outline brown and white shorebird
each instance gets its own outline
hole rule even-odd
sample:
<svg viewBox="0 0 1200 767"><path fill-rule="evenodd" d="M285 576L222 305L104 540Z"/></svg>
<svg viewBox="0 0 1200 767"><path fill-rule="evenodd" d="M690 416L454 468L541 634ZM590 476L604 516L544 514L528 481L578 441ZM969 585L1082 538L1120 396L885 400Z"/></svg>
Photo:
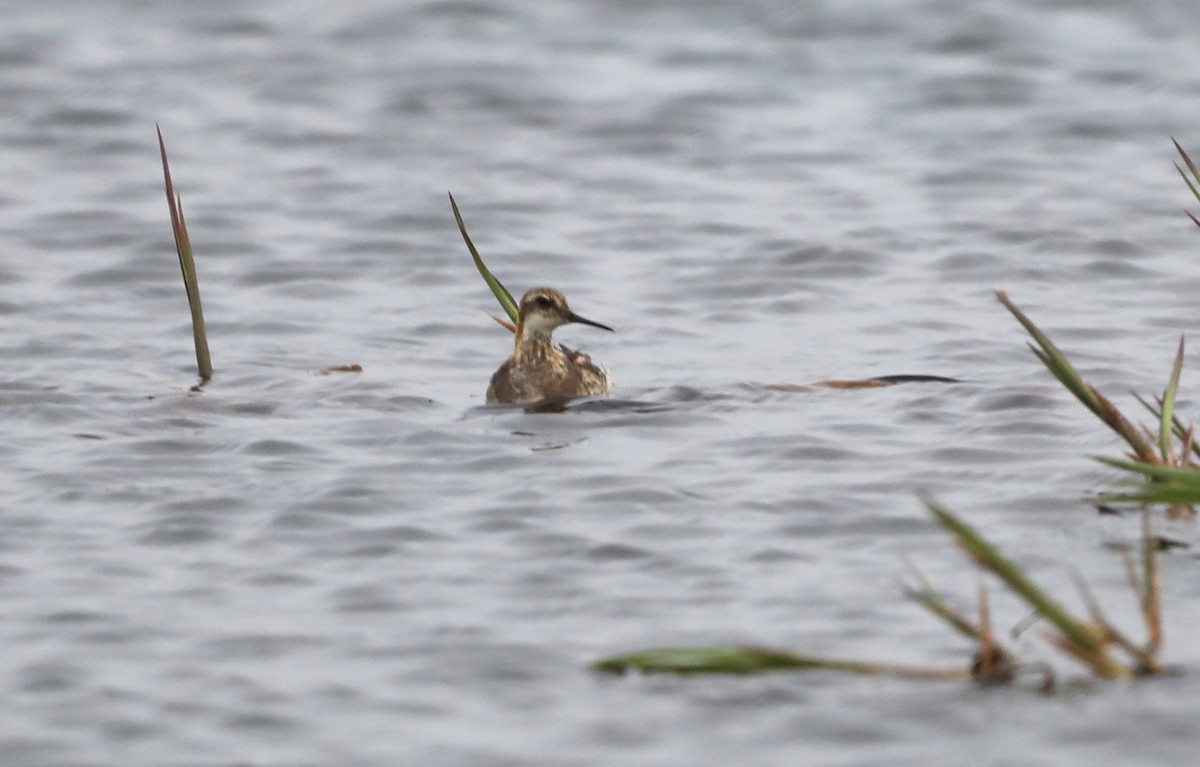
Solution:
<svg viewBox="0 0 1200 767"><path fill-rule="evenodd" d="M535 288L527 292L520 301L514 351L511 356L492 376L486 397L487 403L530 403L548 399L603 395L612 389L612 380L607 370L593 362L588 355L554 344L550 337L554 329L568 323L585 324L612 332L612 328L579 316L572 311L563 293L549 288Z"/></svg>

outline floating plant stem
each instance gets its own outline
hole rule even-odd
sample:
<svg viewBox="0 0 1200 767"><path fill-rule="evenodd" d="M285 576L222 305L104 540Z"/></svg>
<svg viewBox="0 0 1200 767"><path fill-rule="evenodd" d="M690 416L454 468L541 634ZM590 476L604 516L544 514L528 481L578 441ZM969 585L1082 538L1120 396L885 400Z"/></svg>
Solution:
<svg viewBox="0 0 1200 767"><path fill-rule="evenodd" d="M172 228L191 316L198 371L201 381L201 385L212 378L213 371L209 350L196 269L183 211L181 199L174 189L170 173L167 155L161 129L156 125L163 167L166 194L170 212Z"/></svg>
<svg viewBox="0 0 1200 767"><path fill-rule="evenodd" d="M607 657L592 664L592 670L611 673L624 673L630 671L684 675L709 674L742 675L782 671L831 670L858 674L895 676L956 681L966 681L971 677L967 670L959 668L933 668L831 658L800 654L770 648L743 646L715 647L679 647L661 648Z"/></svg>
<svg viewBox="0 0 1200 767"><path fill-rule="evenodd" d="M519 309L517 303L509 292L503 285L491 272L485 264L469 236L462 217L452 194L448 195L458 227L479 272L512 322L518 322Z"/></svg>

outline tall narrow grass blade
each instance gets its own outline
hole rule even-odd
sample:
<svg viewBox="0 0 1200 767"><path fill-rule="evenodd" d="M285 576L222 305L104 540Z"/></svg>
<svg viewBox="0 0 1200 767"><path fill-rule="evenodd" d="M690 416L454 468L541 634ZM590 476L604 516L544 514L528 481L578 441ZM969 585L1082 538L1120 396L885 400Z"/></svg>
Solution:
<svg viewBox="0 0 1200 767"><path fill-rule="evenodd" d="M491 272L485 264L469 236L462 217L452 194L448 195L458 227L479 272L512 322L517 323L519 312L518 304L509 292L503 285Z"/></svg>
<svg viewBox="0 0 1200 767"><path fill-rule="evenodd" d="M160 126L156 126L163 167L166 194L168 202L173 232L191 316L198 371L202 384L212 378L213 370L209 350L197 274L183 211L181 199L174 189L170 173L167 154Z"/></svg>
<svg viewBox="0 0 1200 767"><path fill-rule="evenodd" d="M1103 410L1093 391L1054 343L1010 300L1004 291L996 291L997 298L1013 315L1035 341L1041 349L1034 349L1035 353L1052 374L1087 407L1103 419Z"/></svg>
<svg viewBox="0 0 1200 767"><path fill-rule="evenodd" d="M1200 191L1198 191L1197 187L1182 168L1176 163L1175 166L1181 177L1191 192L1200 201Z"/></svg>
<svg viewBox="0 0 1200 767"><path fill-rule="evenodd" d="M1178 164L1175 166L1183 179L1195 197L1200 201L1200 192L1193 183L1192 178L1200 183L1200 173L1188 154L1182 147L1177 140L1172 137L1172 141L1177 151L1185 163L1192 175L1190 180L1188 176Z"/></svg>
<svg viewBox="0 0 1200 767"><path fill-rule="evenodd" d="M593 663L591 668L596 671L615 673L634 671L645 673L666 673L683 675L710 674L742 675L772 672L814 670L830 670L869 675L887 675L956 681L964 681L970 678L966 670L954 668L929 668L820 657L766 648L744 647L682 647L660 648L607 657Z"/></svg>
<svg viewBox="0 0 1200 767"><path fill-rule="evenodd" d="M1175 167L1184 181L1190 191L1197 200L1200 200L1200 173L1188 154L1182 147L1177 140L1172 137L1172 141L1177 151L1183 160L1191 174L1190 178L1176 162ZM1186 215L1200 228L1200 220L1189 211L1185 211Z"/></svg>
<svg viewBox="0 0 1200 767"><path fill-rule="evenodd" d="M1174 432L1174 407L1184 359L1184 338L1181 336L1171 375L1163 395L1159 420L1159 439L1163 462L1169 464L1173 463L1172 437ZM1180 462L1184 461L1187 456L1180 456Z"/></svg>

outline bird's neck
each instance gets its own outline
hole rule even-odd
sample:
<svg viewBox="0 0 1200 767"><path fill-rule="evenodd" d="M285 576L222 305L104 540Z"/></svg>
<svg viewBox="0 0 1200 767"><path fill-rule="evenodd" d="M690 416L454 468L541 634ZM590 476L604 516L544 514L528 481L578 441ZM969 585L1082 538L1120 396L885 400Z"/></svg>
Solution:
<svg viewBox="0 0 1200 767"><path fill-rule="evenodd" d="M540 339L546 343L550 342L552 332L557 325L538 315L533 315L529 317L519 319L515 335L515 343L518 347L525 343Z"/></svg>
<svg viewBox="0 0 1200 767"><path fill-rule="evenodd" d="M531 361L539 359L549 359L560 354L552 341L549 333L518 327L515 341L514 358L520 360Z"/></svg>

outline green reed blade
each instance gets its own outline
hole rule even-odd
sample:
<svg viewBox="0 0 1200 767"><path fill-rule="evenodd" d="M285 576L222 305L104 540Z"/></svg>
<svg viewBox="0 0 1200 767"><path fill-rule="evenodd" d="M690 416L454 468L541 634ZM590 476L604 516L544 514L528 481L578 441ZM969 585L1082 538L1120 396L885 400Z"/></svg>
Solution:
<svg viewBox="0 0 1200 767"><path fill-rule="evenodd" d="M1181 336L1171 375L1162 399L1160 419L1159 438L1163 461L1169 464L1172 460L1172 438L1174 427L1174 406L1184 359L1184 338ZM1180 460L1184 460L1187 456L1180 456Z"/></svg>
<svg viewBox="0 0 1200 767"><path fill-rule="evenodd" d="M191 316L198 371L202 384L212 378L213 370L209 350L195 263L183 211L181 198L174 190L169 168L167 153L160 126L156 126L163 167L166 194L168 202L173 232Z"/></svg>
<svg viewBox="0 0 1200 767"><path fill-rule="evenodd" d="M1014 316L1041 348L1030 347L1052 374L1087 407L1099 416L1103 417L1103 409L1090 388L1055 344L1010 300L1004 291L995 291L997 298Z"/></svg>
<svg viewBox="0 0 1200 767"><path fill-rule="evenodd" d="M1154 462L1158 460L1155 449L1123 415L1115 405L1084 380L1054 343L1013 303L1003 291L996 291L997 298L1024 327L1040 348L1030 345L1031 350L1047 368L1074 396L1129 445L1140 459Z"/></svg>
<svg viewBox="0 0 1200 767"><path fill-rule="evenodd" d="M1092 456L1094 460L1104 463L1113 467L1165 482L1187 486L1193 484L1200 488L1200 466L1168 466L1157 463L1147 463L1138 461L1100 456Z"/></svg>
<svg viewBox="0 0 1200 767"><path fill-rule="evenodd" d="M1172 141L1177 151L1185 163L1193 178L1200 182L1200 173L1188 154L1182 147L1177 140L1172 137ZM1176 162L1175 167L1195 197L1200 201L1200 192L1180 166Z"/></svg>
<svg viewBox="0 0 1200 767"><path fill-rule="evenodd" d="M718 647L682 647L658 648L604 658L592 664L591 668L596 671L612 673L635 671L646 673L666 673L683 675L710 674L741 675L785 671L818 670L831 670L870 675L895 675L909 677L958 681L971 678L965 669L918 667L819 657L766 648L740 646Z"/></svg>
<svg viewBox="0 0 1200 767"><path fill-rule="evenodd" d="M1191 506L1200 504L1200 466L1180 466L1172 467L1100 456L1093 456L1096 460L1118 469L1142 475L1148 480L1143 483L1133 483L1137 490L1126 493L1116 493L1097 499L1103 502L1125 502L1158 503Z"/></svg>
<svg viewBox="0 0 1200 767"><path fill-rule="evenodd" d="M1200 191L1198 191L1197 187L1188 176L1184 170L1176 162L1175 166L1181 177L1191 192L1200 201Z"/></svg>
<svg viewBox="0 0 1200 767"><path fill-rule="evenodd" d="M517 303L509 292L503 285L491 272L485 264L469 236L462 217L452 194L448 195L458 227L479 272L512 322L517 323L519 315L519 309Z"/></svg>

